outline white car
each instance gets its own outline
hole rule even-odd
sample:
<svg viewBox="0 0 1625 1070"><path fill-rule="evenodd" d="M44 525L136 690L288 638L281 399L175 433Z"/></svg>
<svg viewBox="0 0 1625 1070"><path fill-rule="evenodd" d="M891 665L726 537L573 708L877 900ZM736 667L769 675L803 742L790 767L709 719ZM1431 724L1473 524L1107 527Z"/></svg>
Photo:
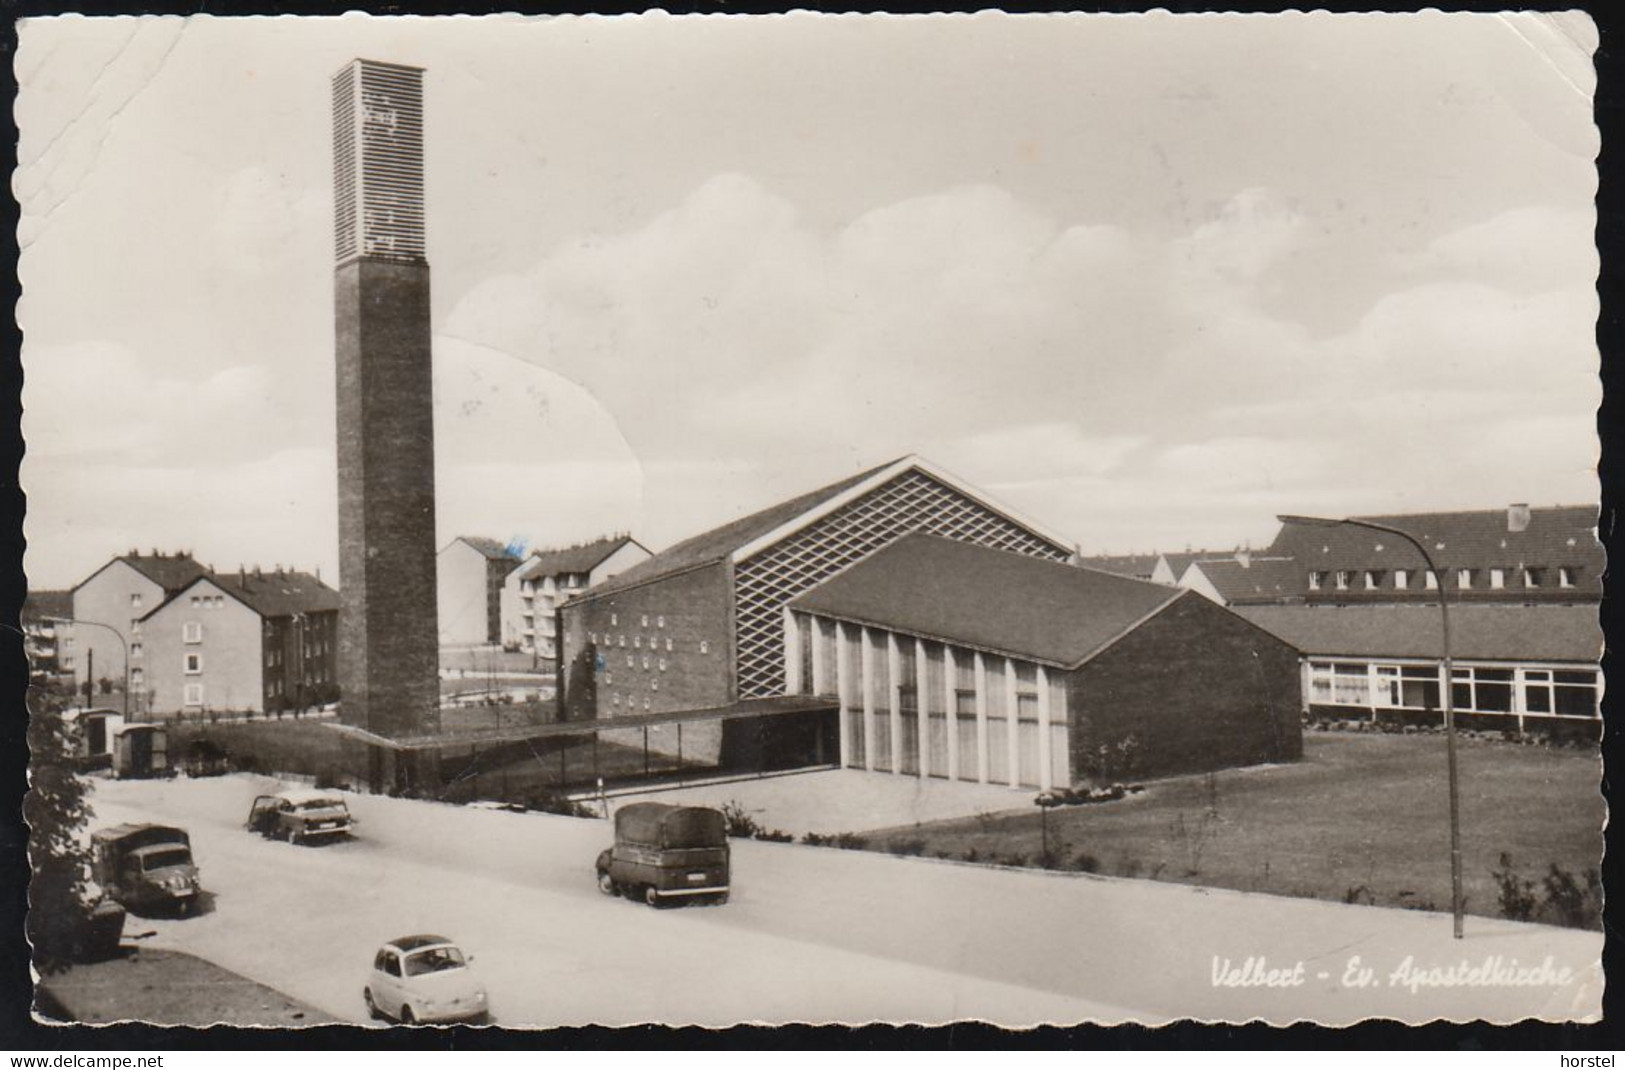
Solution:
<svg viewBox="0 0 1625 1070"><path fill-rule="evenodd" d="M405 1025L457 1021L483 1023L489 1020L487 991L470 969L471 960L447 937L429 934L418 934L398 938L383 945L376 953L370 978L363 994L371 1018L391 1018Z"/></svg>

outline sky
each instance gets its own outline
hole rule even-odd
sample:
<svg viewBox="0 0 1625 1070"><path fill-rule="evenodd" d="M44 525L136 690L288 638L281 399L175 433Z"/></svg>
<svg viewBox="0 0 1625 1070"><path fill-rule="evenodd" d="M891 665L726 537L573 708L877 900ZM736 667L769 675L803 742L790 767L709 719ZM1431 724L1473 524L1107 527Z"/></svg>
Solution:
<svg viewBox="0 0 1625 1070"><path fill-rule="evenodd" d="M130 548L189 549L211 564L337 569L330 75L354 56L424 66L440 545L469 533L545 547L628 530L651 550L902 454L919 454L1096 554L1267 544L1281 512L1342 515L1598 500L1593 27L1582 14L1407 15L475 18L53 18L25 20L16 59L24 388L26 570L33 588L67 587Z"/></svg>

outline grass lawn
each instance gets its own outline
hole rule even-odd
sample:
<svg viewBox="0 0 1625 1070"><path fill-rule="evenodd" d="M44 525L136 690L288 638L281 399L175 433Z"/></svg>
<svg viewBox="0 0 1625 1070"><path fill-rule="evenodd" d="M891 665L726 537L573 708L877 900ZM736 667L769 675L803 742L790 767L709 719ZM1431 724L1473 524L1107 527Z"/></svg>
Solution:
<svg viewBox="0 0 1625 1070"><path fill-rule="evenodd" d="M1364 735L1310 732L1305 735L1305 758L1298 763L1165 780L1116 802L1049 810L1048 839L1058 867L1092 869L1100 873L1315 898L1449 911L1450 902L1446 740L1436 735ZM1605 807L1599 792L1600 762L1595 752L1463 739L1458 747L1465 905L1469 913L1500 917L1498 886L1492 874L1503 851L1511 856L1514 869L1541 889L1541 879L1555 862L1584 883L1583 873L1600 865ZM884 830L868 835L870 849L1026 865L1041 865L1041 814L1032 809Z"/></svg>

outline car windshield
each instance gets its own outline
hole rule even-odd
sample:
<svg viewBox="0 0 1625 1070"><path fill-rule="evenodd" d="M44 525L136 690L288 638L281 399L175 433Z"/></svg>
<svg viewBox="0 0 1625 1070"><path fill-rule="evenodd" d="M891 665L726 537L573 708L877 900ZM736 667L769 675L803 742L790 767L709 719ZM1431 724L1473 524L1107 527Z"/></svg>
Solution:
<svg viewBox="0 0 1625 1070"><path fill-rule="evenodd" d="M305 801L298 804L295 809L302 811L331 809L335 808L344 809L345 805L342 800L327 798L329 799L317 799Z"/></svg>
<svg viewBox="0 0 1625 1070"><path fill-rule="evenodd" d="M408 956L405 961L405 975L416 976L460 968L464 966L464 957L459 949L448 946L442 946L428 949Z"/></svg>
<svg viewBox="0 0 1625 1070"><path fill-rule="evenodd" d="M188 850L180 848L154 852L145 856L143 864L145 870L152 870L188 864L191 860Z"/></svg>

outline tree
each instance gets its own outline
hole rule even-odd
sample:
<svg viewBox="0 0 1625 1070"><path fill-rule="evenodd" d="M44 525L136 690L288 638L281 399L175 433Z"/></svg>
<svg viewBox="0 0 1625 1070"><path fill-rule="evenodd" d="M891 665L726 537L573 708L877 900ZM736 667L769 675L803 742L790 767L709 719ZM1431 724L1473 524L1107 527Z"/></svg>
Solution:
<svg viewBox="0 0 1625 1070"><path fill-rule="evenodd" d="M33 947L36 966L44 974L61 968L71 962L76 944L86 930L90 909L88 852L79 834L93 814L86 797L86 784L75 768L75 743L72 728L64 718L65 697L55 692L35 689L32 697L27 739L30 756L30 788L23 801L23 814L29 828L29 851L32 873L26 930Z"/></svg>

